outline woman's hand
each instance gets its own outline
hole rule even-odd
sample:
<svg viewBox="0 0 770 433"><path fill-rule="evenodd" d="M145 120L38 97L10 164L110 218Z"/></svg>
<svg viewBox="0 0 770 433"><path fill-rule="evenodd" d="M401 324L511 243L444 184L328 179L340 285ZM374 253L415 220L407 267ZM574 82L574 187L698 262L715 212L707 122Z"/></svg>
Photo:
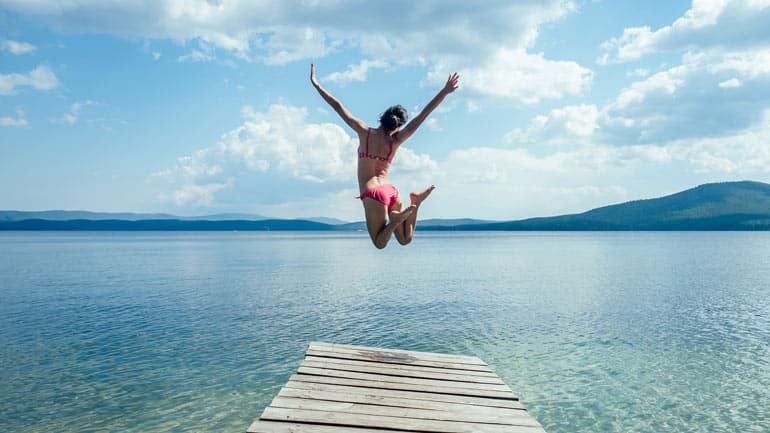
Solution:
<svg viewBox="0 0 770 433"><path fill-rule="evenodd" d="M315 69L314 64L311 63L311 67L310 78L312 84L316 87L320 86L315 76Z"/></svg>
<svg viewBox="0 0 770 433"><path fill-rule="evenodd" d="M448 94L454 92L459 86L459 76L457 72L450 75L443 89L442 90L444 94Z"/></svg>

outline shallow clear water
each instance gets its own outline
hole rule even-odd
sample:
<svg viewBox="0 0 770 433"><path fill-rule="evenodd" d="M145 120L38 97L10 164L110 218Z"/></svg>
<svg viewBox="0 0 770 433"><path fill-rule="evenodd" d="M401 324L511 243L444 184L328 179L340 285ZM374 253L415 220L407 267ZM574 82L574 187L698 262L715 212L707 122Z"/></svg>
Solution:
<svg viewBox="0 0 770 433"><path fill-rule="evenodd" d="M770 233L419 233L413 245L376 251L362 233L0 233L0 431L22 432L170 431L244 432L297 367L310 340L476 355L486 360L514 390L548 432L770 432Z"/></svg>

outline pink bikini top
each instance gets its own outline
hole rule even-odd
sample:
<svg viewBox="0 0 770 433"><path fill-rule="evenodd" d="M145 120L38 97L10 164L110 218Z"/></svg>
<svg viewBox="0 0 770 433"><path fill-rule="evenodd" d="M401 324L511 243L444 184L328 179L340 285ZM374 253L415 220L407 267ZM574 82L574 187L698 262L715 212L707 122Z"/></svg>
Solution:
<svg viewBox="0 0 770 433"><path fill-rule="evenodd" d="M391 163L393 150L393 141L392 136L389 145L389 149L388 156L384 157L372 154L369 153L369 137L371 128L367 130L367 134L365 146L365 152L358 152L359 158L363 158L374 159Z"/></svg>

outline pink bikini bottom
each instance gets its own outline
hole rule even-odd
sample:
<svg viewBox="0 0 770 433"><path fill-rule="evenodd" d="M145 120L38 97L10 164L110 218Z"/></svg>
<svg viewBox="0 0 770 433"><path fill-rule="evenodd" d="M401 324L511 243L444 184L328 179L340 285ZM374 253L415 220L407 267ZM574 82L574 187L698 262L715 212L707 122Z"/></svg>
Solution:
<svg viewBox="0 0 770 433"><path fill-rule="evenodd" d="M359 198L363 200L365 198L371 198L384 204L389 209L398 199L398 190L391 184L385 184L369 189L362 194Z"/></svg>

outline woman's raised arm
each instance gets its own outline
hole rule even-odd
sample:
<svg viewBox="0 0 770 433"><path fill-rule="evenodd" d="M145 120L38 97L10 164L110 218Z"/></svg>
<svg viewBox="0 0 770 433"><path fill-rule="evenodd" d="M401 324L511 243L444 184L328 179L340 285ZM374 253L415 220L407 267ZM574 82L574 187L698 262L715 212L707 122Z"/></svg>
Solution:
<svg viewBox="0 0 770 433"><path fill-rule="evenodd" d="M445 85L431 101L421 110L419 114L412 119L397 135L397 139L399 143L404 141L410 137L421 125L432 111L436 109L447 95L455 91L459 86L459 76L456 72L449 76Z"/></svg>
<svg viewBox="0 0 770 433"><path fill-rule="evenodd" d="M321 96L334 110L343 120L346 124L352 128L356 133L361 134L365 133L368 129L368 125L364 122L354 116L343 106L341 102L324 89L318 82L315 76L315 69L314 64L311 64L311 69L310 78L311 82Z"/></svg>

